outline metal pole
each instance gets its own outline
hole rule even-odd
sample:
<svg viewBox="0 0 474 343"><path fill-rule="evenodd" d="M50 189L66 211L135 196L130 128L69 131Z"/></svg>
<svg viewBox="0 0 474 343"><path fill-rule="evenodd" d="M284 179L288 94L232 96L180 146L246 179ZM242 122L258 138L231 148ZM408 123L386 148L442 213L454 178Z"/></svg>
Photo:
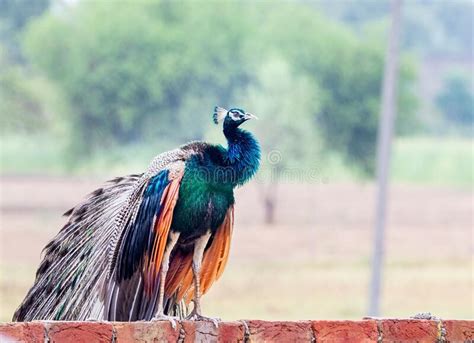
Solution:
<svg viewBox="0 0 474 343"><path fill-rule="evenodd" d="M386 52L382 94L381 117L379 123L377 149L377 178L376 205L373 250L372 273L370 287L370 298L368 316L379 316L380 312L381 284L384 253L384 243L388 187L390 163L391 149L393 130L396 114L396 105L399 62L399 42L401 10L402 0L392 0L391 13L391 25L389 35L388 47Z"/></svg>

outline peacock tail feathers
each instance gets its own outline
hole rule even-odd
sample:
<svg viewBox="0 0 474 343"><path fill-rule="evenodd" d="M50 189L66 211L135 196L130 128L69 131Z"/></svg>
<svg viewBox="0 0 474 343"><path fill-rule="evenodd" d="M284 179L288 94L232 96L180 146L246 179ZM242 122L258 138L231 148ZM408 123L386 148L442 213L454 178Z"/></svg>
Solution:
<svg viewBox="0 0 474 343"><path fill-rule="evenodd" d="M36 274L36 280L19 309L15 312L14 320L26 321L41 318L47 320L86 320L91 314L92 310L99 301L100 289L105 279L105 273L97 273L101 270L106 271L107 257L109 242L114 226L110 219L116 217L132 192L141 175L132 175L114 179L95 191L83 202L64 214L69 216L68 221L58 234L44 249L44 256Z"/></svg>

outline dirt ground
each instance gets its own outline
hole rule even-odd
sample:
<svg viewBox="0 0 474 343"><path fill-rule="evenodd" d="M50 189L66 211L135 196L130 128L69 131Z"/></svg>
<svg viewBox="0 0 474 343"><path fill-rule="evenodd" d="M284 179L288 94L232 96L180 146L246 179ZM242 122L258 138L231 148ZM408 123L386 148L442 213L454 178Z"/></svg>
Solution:
<svg viewBox="0 0 474 343"><path fill-rule="evenodd" d="M360 318L366 314L370 268L373 213L374 207L374 189L372 184L287 184L280 187L276 226L262 225L263 210L257 188L254 184L237 191L236 221L230 259L224 275L204 298L203 307L206 314L227 319L259 318L263 319ZM382 306L384 316L397 316L406 317L421 312L431 312L441 317L472 318L474 293L473 274L473 226L474 198L472 192L454 189L393 185L391 192ZM8 321L32 283L42 248L66 221L61 214L102 183L97 179L76 178L2 177L1 182L0 215L0 321Z"/></svg>

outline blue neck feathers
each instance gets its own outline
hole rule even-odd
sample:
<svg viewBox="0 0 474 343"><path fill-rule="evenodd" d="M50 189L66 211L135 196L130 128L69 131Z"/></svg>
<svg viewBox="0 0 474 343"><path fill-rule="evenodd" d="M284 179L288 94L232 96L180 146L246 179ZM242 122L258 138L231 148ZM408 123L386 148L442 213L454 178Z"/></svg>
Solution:
<svg viewBox="0 0 474 343"><path fill-rule="evenodd" d="M259 167L261 154L259 144L252 134L249 132L241 129L234 125L230 124L224 123L224 134L228 143L228 149L225 157L227 165L233 169L235 177L236 185L241 185L248 181L257 171Z"/></svg>

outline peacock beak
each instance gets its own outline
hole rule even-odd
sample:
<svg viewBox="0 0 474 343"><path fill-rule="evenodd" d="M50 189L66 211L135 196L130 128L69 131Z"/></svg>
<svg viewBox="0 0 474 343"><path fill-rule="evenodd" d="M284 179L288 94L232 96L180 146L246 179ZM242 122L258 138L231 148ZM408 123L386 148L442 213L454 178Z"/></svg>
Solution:
<svg viewBox="0 0 474 343"><path fill-rule="evenodd" d="M245 113L245 115L244 119L246 120L253 119L257 119L258 121L258 117L250 113Z"/></svg>

